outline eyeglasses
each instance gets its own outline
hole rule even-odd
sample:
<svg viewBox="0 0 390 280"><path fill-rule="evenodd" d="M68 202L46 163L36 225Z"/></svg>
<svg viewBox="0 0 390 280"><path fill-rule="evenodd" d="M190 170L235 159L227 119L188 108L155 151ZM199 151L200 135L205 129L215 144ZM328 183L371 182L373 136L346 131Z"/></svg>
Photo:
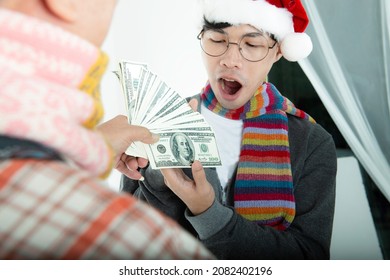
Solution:
<svg viewBox="0 0 390 280"><path fill-rule="evenodd" d="M237 45L242 56L245 59L252 62L257 62L263 60L268 54L270 49L273 49L277 42L277 40L270 48L268 40L262 33L256 32L244 34L241 38L238 43L232 42L229 41L229 37L227 33L220 29L203 29L197 37L200 41L201 48L206 54L213 57L217 57L225 54L228 50L230 45Z"/></svg>

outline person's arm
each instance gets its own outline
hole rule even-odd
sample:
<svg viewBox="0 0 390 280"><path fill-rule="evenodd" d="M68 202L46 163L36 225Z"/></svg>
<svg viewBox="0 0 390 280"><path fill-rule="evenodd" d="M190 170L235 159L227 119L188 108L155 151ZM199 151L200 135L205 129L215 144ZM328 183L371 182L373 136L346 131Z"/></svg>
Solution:
<svg viewBox="0 0 390 280"><path fill-rule="evenodd" d="M173 219L179 221L182 219L186 206L169 188L167 188L164 182L164 178L159 170L154 170L149 166L138 169L144 180L134 180L122 174L120 189L123 192L129 193L145 201L149 204L158 209Z"/></svg>
<svg viewBox="0 0 390 280"><path fill-rule="evenodd" d="M191 215L191 207L187 213L187 217L197 232L203 243L220 259L328 259L333 220L335 197L335 181L337 161L333 139L323 129L316 125L306 133L297 135L298 146L291 146L291 152L295 154L292 159L297 167L294 178L296 209L296 216L290 227L284 231L279 231L267 226L259 226L243 218L231 208L223 206L220 202L216 201L209 208L199 215ZM175 184L176 180L168 174L170 188L176 189L176 193L182 196L183 201L193 200L194 193L183 196L179 185ZM195 186L202 188L207 187L207 183L195 177ZM227 209L233 213L227 222L226 216Z"/></svg>
<svg viewBox="0 0 390 280"><path fill-rule="evenodd" d="M264 259L330 259L329 251L333 221L334 205L335 171L335 160L331 153L334 145L330 140L320 144L306 160L305 165L305 170L300 179L295 191L296 207L296 215L290 227L284 231L278 231L268 226L258 226L239 215L235 212L229 223L217 233L202 240L205 245L219 258L227 259L242 258L247 259L251 258ZM325 150L329 151L329 157L325 157Z"/></svg>
<svg viewBox="0 0 390 280"><path fill-rule="evenodd" d="M146 201L171 217L177 220L183 216L185 206L169 189L165 187L164 179L159 171L148 168L148 159L138 158L125 154L126 149L130 146L133 141L140 141L151 144L158 140L158 135L154 135L145 127L129 125L127 117L120 115L99 125L97 129L104 137L115 153L115 168L123 174L121 186L122 190ZM138 180L145 180L144 182Z"/></svg>
<svg viewBox="0 0 390 280"><path fill-rule="evenodd" d="M148 161L145 159L132 157L128 156L125 160L125 168L117 169L125 175L121 175L120 190L123 192L129 193L146 202L180 223L185 228L194 234L195 233L192 227L185 218L184 214L186 206L180 198L179 198L165 185L164 178L159 170L154 170L148 165ZM214 185L219 198L220 183L214 169L206 169L206 176ZM194 98L188 98L187 100L194 111L198 110L199 100L199 96ZM190 169L182 169L192 179Z"/></svg>
<svg viewBox="0 0 390 280"><path fill-rule="evenodd" d="M87 172L82 172L78 169L62 161L40 160L19 160L9 159L6 164L12 167L14 172L0 172L6 183L5 192L1 191L2 201L0 214L2 241L0 248L0 259L111 259L115 260L124 259L128 260L141 259L151 260L168 259L213 259L212 254L197 240L173 221L151 207L129 195L119 194L106 186L101 180L92 178ZM32 230L26 230L27 224Z"/></svg>
<svg viewBox="0 0 390 280"><path fill-rule="evenodd" d="M121 179L120 190L123 192L129 193L148 203L150 205L159 210L179 223L183 227L195 235L197 235L193 228L189 223L185 216L185 212L187 207L183 201L170 189L165 184L163 175L162 175L160 170L154 170L149 166L145 168L140 168L139 171L144 178L142 181L138 180L134 180L126 176L122 175ZM218 179L215 168L207 168L205 171L205 175L208 181L212 182L217 199L220 200L221 196L219 179ZM192 179L191 169L177 169L177 171L183 172L188 179Z"/></svg>

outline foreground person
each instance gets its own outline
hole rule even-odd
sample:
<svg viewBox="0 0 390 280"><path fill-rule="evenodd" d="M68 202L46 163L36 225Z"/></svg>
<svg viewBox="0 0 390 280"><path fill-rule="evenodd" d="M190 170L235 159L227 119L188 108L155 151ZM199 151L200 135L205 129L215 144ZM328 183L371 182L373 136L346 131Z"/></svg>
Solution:
<svg viewBox="0 0 390 280"><path fill-rule="evenodd" d="M114 165L119 170L126 171L124 150L134 141L153 143L159 139L145 128L128 125L126 116L119 116L95 128L103 114L99 91L99 84L107 63L107 56L99 50L109 27L116 0L0 0L0 241L0 259L207 259L214 258L202 244L185 231L175 222L132 196L111 191L99 178L105 177Z"/></svg>

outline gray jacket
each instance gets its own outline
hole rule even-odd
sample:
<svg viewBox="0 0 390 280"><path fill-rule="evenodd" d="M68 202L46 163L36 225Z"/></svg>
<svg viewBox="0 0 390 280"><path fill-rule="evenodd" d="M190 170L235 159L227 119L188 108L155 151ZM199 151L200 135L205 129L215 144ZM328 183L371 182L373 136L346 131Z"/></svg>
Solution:
<svg viewBox="0 0 390 280"><path fill-rule="evenodd" d="M219 259L329 259L335 201L335 184L337 165L337 160L335 147L332 137L318 124L313 124L306 120L288 115L289 139L294 191L296 206L296 215L290 227L284 231L279 231L267 226L256 225L235 212L233 205L234 180L227 189L226 200L222 193L216 170L212 168L205 169L207 177L216 192L216 198L212 206L205 212L197 216L193 216L182 201L165 185L160 171L147 168L140 170L145 178L144 182L134 181L122 175L121 190L132 194L149 203L177 221L185 228L199 238L210 251ZM185 173L191 177L190 169L183 169Z"/></svg>

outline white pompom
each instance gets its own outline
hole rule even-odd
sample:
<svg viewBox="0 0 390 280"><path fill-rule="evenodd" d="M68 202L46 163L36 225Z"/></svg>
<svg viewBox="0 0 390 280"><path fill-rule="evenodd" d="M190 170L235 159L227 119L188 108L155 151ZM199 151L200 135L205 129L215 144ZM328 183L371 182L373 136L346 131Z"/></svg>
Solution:
<svg viewBox="0 0 390 280"><path fill-rule="evenodd" d="M305 33L291 33L286 36L283 40L281 44L281 51L285 59L289 61L294 62L307 57L311 52L313 48L312 42L309 36Z"/></svg>

